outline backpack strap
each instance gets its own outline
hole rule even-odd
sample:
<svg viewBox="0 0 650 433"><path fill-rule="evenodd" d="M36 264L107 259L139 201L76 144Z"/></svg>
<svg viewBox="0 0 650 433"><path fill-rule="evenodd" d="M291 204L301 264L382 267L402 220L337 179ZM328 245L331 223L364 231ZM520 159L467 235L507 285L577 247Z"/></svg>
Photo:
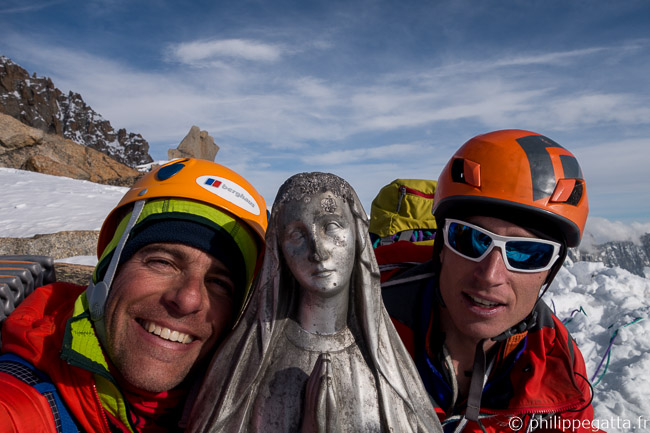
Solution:
<svg viewBox="0 0 650 433"><path fill-rule="evenodd" d="M46 398L53 414L57 433L79 433L80 431L60 397L56 388L49 377L22 358L14 354L7 353L0 355L0 372L8 374L22 381L33 388Z"/></svg>

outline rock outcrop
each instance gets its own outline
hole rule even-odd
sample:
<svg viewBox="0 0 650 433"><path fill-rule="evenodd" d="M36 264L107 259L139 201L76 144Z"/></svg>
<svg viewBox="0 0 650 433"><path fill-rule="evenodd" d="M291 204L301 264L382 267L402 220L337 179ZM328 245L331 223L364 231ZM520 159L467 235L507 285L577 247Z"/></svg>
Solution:
<svg viewBox="0 0 650 433"><path fill-rule="evenodd" d="M54 134L48 134L38 129L30 127L7 115L0 114L0 166L33 171L51 175L62 176L105 184L129 186L142 174L136 170L127 166L92 148L84 146Z"/></svg>
<svg viewBox="0 0 650 433"><path fill-rule="evenodd" d="M214 161L219 148L215 143L213 137L209 136L207 131L201 131L198 126L192 126L189 132L176 149L168 149L168 159L185 158L189 157L207 160Z"/></svg>
<svg viewBox="0 0 650 433"><path fill-rule="evenodd" d="M0 256L7 255L24 255L49 256L56 260L79 256L94 256L99 235L99 231L66 231L50 234L41 234L28 238L0 238ZM54 262L54 267L57 281L64 281L84 285L88 285L95 266Z"/></svg>
<svg viewBox="0 0 650 433"><path fill-rule="evenodd" d="M30 238L0 238L0 255L46 255L58 259L80 256L95 256L97 251L97 244L99 235L99 231L86 230L80 231L66 231L50 234L42 234L36 235Z"/></svg>
<svg viewBox="0 0 650 433"><path fill-rule="evenodd" d="M56 275L56 281L63 281L85 286L89 284L94 270L93 266L55 262L54 266Z"/></svg>
<svg viewBox="0 0 650 433"><path fill-rule="evenodd" d="M29 76L28 72L7 58L0 56L0 112L8 115L27 125L48 133L58 135L97 150L126 165L131 167L152 162L147 141L140 134L130 133L121 128L116 132L108 121L86 104L78 93L70 92L66 95L56 88L50 78L33 76Z"/></svg>
<svg viewBox="0 0 650 433"><path fill-rule="evenodd" d="M613 241L598 245L593 246L589 251L581 251L574 249L569 249L569 258L574 261L602 262L609 267L619 267L639 276L645 277L650 266L650 233L646 233L640 237L638 242L626 241Z"/></svg>

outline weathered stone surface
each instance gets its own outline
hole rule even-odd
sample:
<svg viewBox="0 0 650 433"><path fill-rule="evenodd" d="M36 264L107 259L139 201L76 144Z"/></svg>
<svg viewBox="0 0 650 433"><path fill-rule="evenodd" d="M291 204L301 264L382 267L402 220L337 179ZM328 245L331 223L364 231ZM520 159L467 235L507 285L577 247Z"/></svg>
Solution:
<svg viewBox="0 0 650 433"><path fill-rule="evenodd" d="M96 256L97 243L99 235L99 231L82 230L84 231L66 231L50 234L39 234L29 238L0 238L0 255L41 255L50 256L56 259L60 259L79 256Z"/></svg>
<svg viewBox="0 0 650 433"><path fill-rule="evenodd" d="M179 145L177 149L168 149L168 158L170 159L191 157L205 160L214 161L219 148L215 143L213 137L209 136L207 131L201 131L198 126L192 126L189 132Z"/></svg>
<svg viewBox="0 0 650 433"><path fill-rule="evenodd" d="M0 238L0 255L41 255L50 256L55 259L60 259L78 256L94 256L96 252L96 245L99 233L98 231L65 231L53 234L37 235L31 238ZM85 265L62 263L54 263L56 281L64 281L84 285L89 283L94 267Z"/></svg>
<svg viewBox="0 0 650 433"><path fill-rule="evenodd" d="M130 185L141 175L138 171L116 161L105 154L91 148L53 134L46 134L39 130L30 127L7 115L0 114L0 166L33 171L52 175L63 176L100 183L118 185Z"/></svg>
<svg viewBox="0 0 650 433"><path fill-rule="evenodd" d="M31 76L26 71L6 57L0 56L0 112L9 115L25 124L47 133L56 134L97 150L126 165L131 167L152 162L147 141L139 134L129 133L122 128L116 132L108 121L86 104L78 93L69 92L67 96L55 87L50 78Z"/></svg>
<svg viewBox="0 0 650 433"><path fill-rule="evenodd" d="M53 257L55 260L79 256L95 256L99 231L66 231L50 234L44 234L36 235L30 238L0 238L0 255L25 255L48 256ZM55 263L54 267L57 281L64 281L82 285L88 285L94 269L94 266L64 263Z"/></svg>
<svg viewBox="0 0 650 433"><path fill-rule="evenodd" d="M88 285L95 267L85 265L62 263L55 263L54 265L57 281L61 281L73 283L81 285Z"/></svg>

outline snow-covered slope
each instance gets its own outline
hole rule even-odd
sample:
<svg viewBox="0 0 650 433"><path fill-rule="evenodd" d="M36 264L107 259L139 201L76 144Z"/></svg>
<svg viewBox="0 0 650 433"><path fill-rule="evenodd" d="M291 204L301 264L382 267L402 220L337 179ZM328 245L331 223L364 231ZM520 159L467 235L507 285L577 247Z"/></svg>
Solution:
<svg viewBox="0 0 650 433"><path fill-rule="evenodd" d="M101 185L96 183L8 168L0 168L0 237L30 237L36 234L44 234L67 230L99 230L104 219L128 189L123 187Z"/></svg>
<svg viewBox="0 0 650 433"><path fill-rule="evenodd" d="M650 280L632 274L619 268L608 268L603 263L575 262L568 260L544 298L566 325L578 343L585 357L589 374L594 384L595 425L608 432L650 432L650 324L647 318L650 311ZM51 233L63 230L98 230L104 218L119 201L126 189L11 169L0 168L0 181L2 197L0 201L0 237L28 237L40 233ZM88 257L85 262L92 265L96 262L95 257Z"/></svg>
<svg viewBox="0 0 650 433"><path fill-rule="evenodd" d="M650 323L648 316L650 309L650 279L640 277L620 268L608 268L602 263L567 261L544 297L547 303L555 310L558 317L563 320L578 344L586 360L588 372L594 386L594 398L595 420L600 428L608 432L650 432L650 332Z"/></svg>

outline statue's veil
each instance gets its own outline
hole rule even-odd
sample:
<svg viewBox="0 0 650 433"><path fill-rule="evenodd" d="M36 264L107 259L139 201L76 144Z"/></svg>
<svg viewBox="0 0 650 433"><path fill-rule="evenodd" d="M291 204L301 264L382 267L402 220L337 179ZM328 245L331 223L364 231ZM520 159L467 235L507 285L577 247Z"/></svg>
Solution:
<svg viewBox="0 0 650 433"><path fill-rule="evenodd" d="M289 178L281 187L274 203L266 236L266 249L262 267L254 283L249 302L230 336L224 342L211 363L193 407L188 432L247 431L251 408L261 379L273 350L274 344L284 329L296 298L295 291L297 285L287 266L282 264L282 255L278 237L281 229L279 223L284 203L317 193L332 190L332 184L336 188L335 195L343 194L354 218L356 227L356 260L352 275L349 318L354 322L349 324L363 340L364 351L377 380L378 405L384 431L405 432L442 432L440 424L411 357L403 345L382 303L379 270L369 238L367 216L356 194L346 181L330 173L300 173Z"/></svg>

